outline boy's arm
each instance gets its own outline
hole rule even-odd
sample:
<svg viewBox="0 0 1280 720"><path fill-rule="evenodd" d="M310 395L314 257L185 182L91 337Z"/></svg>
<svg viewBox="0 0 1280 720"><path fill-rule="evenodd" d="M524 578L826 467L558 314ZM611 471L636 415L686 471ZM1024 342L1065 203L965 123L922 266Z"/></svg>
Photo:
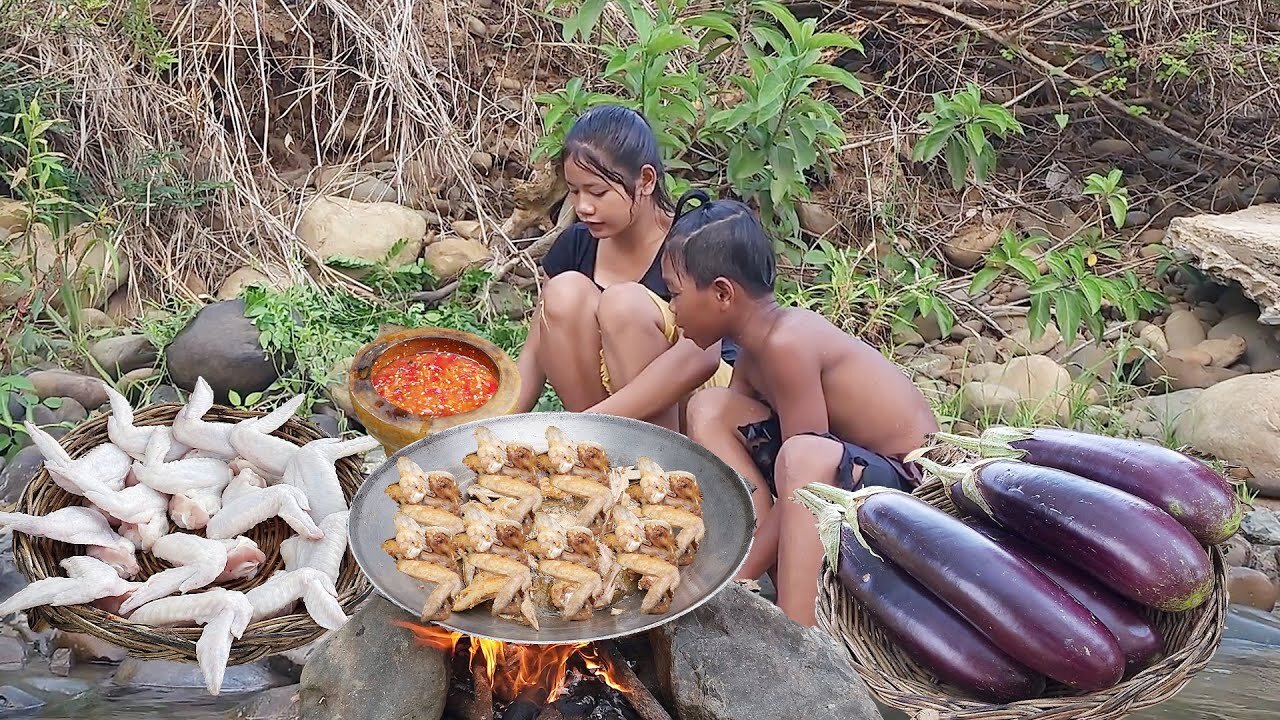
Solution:
<svg viewBox="0 0 1280 720"><path fill-rule="evenodd" d="M821 380L821 363L816 350L796 350L806 344L802 339L790 337L779 337L769 344L769 356L757 358L757 365L764 378L771 404L778 416L783 441L802 433L825 433L829 431L829 417Z"/></svg>
<svg viewBox="0 0 1280 720"><path fill-rule="evenodd" d="M718 369L721 357L719 342L703 351L689 339L682 339L657 357L632 380L613 395L588 409L589 412L641 419L652 417L674 405L713 376Z"/></svg>

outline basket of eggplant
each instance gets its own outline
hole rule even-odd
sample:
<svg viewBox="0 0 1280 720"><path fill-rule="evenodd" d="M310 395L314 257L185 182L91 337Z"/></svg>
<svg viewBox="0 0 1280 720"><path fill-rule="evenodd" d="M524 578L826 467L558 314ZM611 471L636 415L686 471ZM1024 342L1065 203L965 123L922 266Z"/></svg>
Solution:
<svg viewBox="0 0 1280 720"><path fill-rule="evenodd" d="M1206 665L1219 644L1227 613L1226 570L1219 545L1237 532L1244 509L1231 484L1209 466L1185 454L1148 443L1062 429L994 427L977 437L936 434L936 444L911 456L926 470L926 481L910 493L872 486L853 492L814 483L798 490L793 498L815 513L825 552L817 609L819 626L845 644L856 669L879 701L920 718L1002 720L1027 717L1081 720L1112 720L1173 697Z"/></svg>

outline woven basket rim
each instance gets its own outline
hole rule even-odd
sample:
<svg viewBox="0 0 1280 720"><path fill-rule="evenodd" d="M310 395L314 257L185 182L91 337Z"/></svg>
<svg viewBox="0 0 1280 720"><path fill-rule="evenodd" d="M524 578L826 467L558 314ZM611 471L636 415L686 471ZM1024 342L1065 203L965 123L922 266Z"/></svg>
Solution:
<svg viewBox="0 0 1280 720"><path fill-rule="evenodd" d="M53 627L66 632L88 634L124 649L129 655L141 658L196 662L195 647L203 627L160 627L138 624L88 604L55 607L39 606L26 611L32 628ZM234 640L227 665L238 665L305 646L327 632L313 621L300 602L295 612L250 623L240 638ZM63 574L48 548L57 547L83 553L82 545L73 547L17 532L13 534L15 564L29 582ZM21 493L14 511L42 515L81 500L56 487L43 465ZM347 548L336 585L339 603L348 617L371 595L372 587ZM94 413L57 441L75 458L83 456L88 449L109 440L105 424L111 413ZM317 425L294 414L273 434L300 446L312 440L328 437ZM157 403L134 410L134 423L139 426L170 425L183 403ZM348 504L365 477L356 458L347 457L336 462L337 473ZM205 420L232 421L264 416L267 410L244 410L216 404L204 416ZM251 584L258 586L278 567L261 567ZM50 493L59 498L52 507L39 508ZM186 532L174 526L171 531Z"/></svg>
<svg viewBox="0 0 1280 720"><path fill-rule="evenodd" d="M846 590L824 558L819 584L817 619L820 628L840 641L853 667L878 701L921 719L940 720L1115 720L1138 710L1156 705L1177 694L1209 663L1221 639L1228 610L1225 560L1218 546L1205 545L1213 567L1214 584L1210 596L1201 606L1182 613L1151 613L1175 618L1171 621L1191 628L1183 634L1190 640L1176 647L1166 637L1166 655L1161 660L1110 688L1098 692L1023 700L1006 704L993 704L946 693L936 685L927 686L915 679L893 672L887 657L925 672L898 650L889 648L867 633L867 629L879 630L879 625ZM941 481L930 476L911 495L955 516L957 511L946 498Z"/></svg>

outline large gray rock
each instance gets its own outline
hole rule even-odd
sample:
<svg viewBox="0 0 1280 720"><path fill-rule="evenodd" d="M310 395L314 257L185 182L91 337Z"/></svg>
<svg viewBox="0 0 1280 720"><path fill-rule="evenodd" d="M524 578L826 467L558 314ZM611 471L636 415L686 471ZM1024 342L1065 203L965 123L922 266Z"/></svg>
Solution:
<svg viewBox="0 0 1280 720"><path fill-rule="evenodd" d="M775 605L736 584L730 584L700 608L650 633L660 684L678 718L685 720L776 720L835 718L842 720L880 719L880 715L866 687L850 665L846 652L835 640L817 628L804 628L789 620Z"/></svg>
<svg viewBox="0 0 1280 720"><path fill-rule="evenodd" d="M168 370L174 382L183 389L191 392L200 376L213 388L217 401L226 403L228 390L235 389L241 396L264 390L279 377L277 366L259 345L259 329L244 315L245 301L239 299L214 303L203 308L165 349Z"/></svg>
<svg viewBox="0 0 1280 720"><path fill-rule="evenodd" d="M1198 266L1217 278L1234 281L1240 285L1245 295L1253 299L1261 309L1260 322L1269 325L1280 325L1280 231L1280 204L1266 204L1223 215L1201 215L1171 219L1166 236L1166 244L1176 250L1184 251L1194 256Z"/></svg>
<svg viewBox="0 0 1280 720"><path fill-rule="evenodd" d="M1248 468L1253 477L1248 484L1264 496L1280 498L1280 371L1268 373L1248 375L1224 381L1206 390L1199 395L1189 410L1179 417L1176 424L1176 438L1200 451L1229 462Z"/></svg>
<svg viewBox="0 0 1280 720"><path fill-rule="evenodd" d="M349 619L347 623L308 658L300 679L301 717L311 720L439 720L443 714L450 680L450 661L448 653L418 644L412 631L397 623L416 619L382 598L375 596Z"/></svg>

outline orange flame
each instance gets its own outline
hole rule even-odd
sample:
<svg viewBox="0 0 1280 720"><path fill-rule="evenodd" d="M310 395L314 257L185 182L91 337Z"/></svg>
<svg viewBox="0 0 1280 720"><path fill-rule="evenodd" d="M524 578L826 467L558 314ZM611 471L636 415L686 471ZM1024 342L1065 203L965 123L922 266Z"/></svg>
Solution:
<svg viewBox="0 0 1280 720"><path fill-rule="evenodd" d="M512 701L523 691L531 687L542 687L548 690L547 702L555 701L563 692L567 681L567 668L574 656L579 654L587 670L618 691L627 692L617 680L615 671L608 659L596 648L586 643L558 645L520 645L471 636L469 646L472 673L478 672L476 656L483 658L483 674L490 682L494 695L506 702ZM464 635L435 626L427 626L397 621L398 625L411 629L420 644L451 653Z"/></svg>

